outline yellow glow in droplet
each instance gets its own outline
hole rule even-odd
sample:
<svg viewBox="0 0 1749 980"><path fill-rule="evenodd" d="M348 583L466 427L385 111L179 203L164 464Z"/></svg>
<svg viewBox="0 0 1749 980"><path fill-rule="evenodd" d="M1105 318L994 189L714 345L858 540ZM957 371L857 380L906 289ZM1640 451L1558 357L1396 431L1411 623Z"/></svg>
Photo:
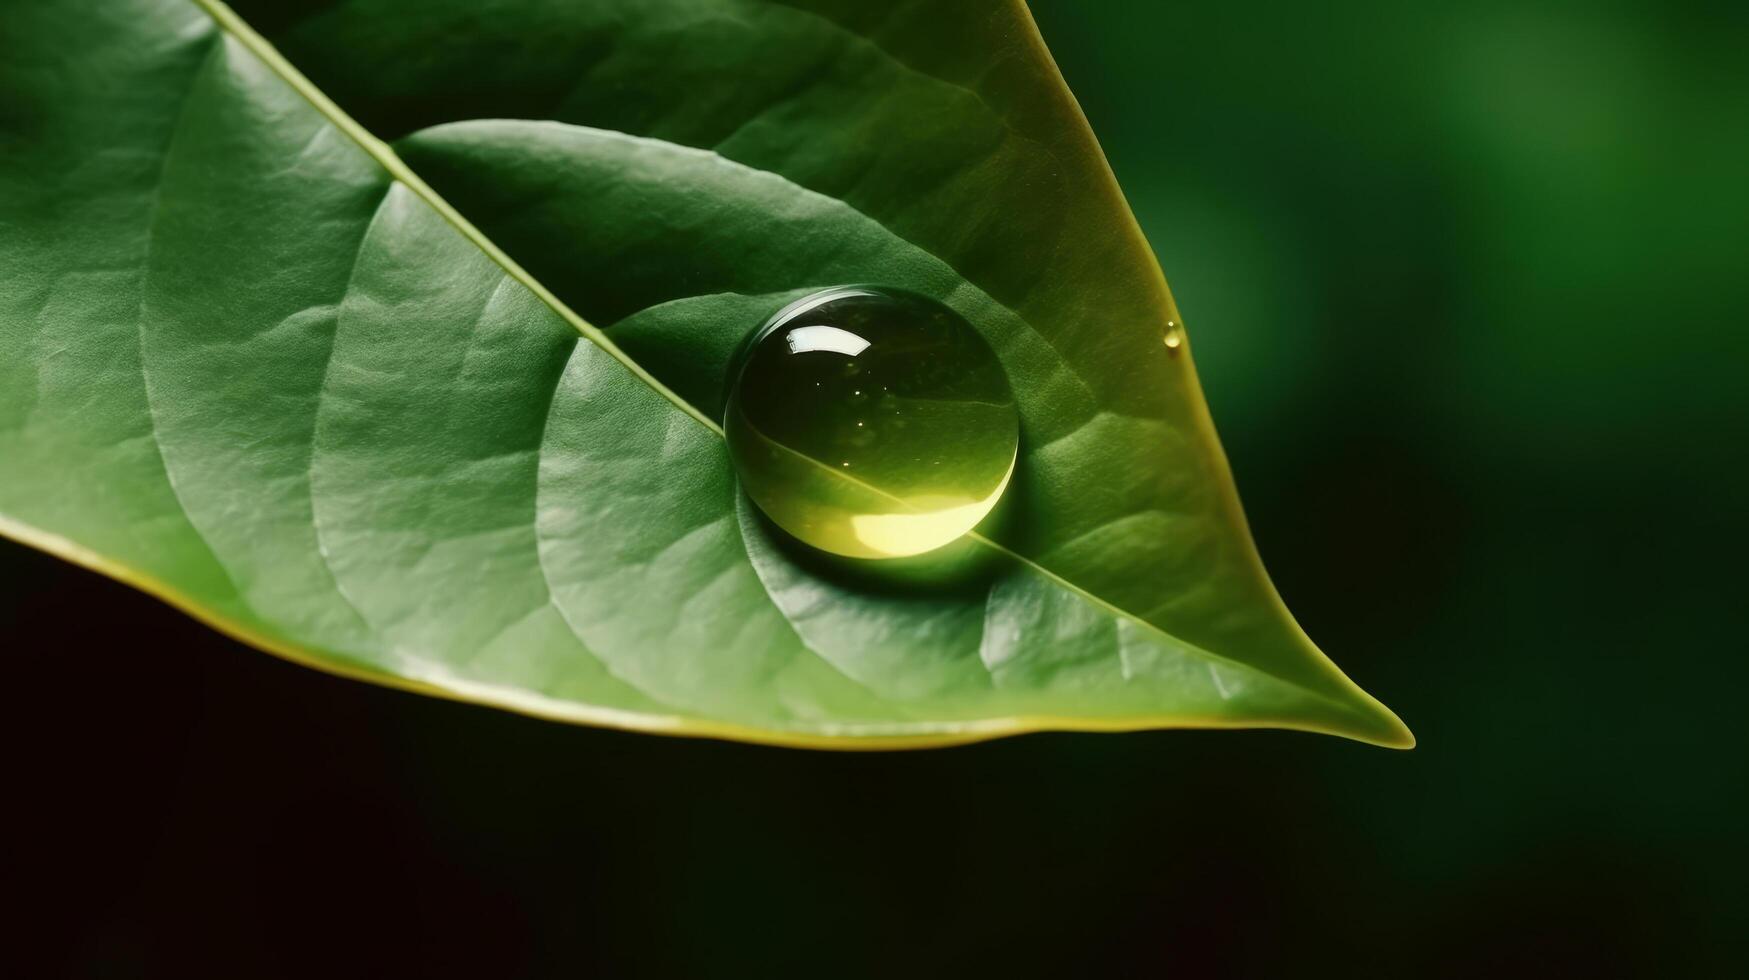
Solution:
<svg viewBox="0 0 1749 980"><path fill-rule="evenodd" d="M963 536L987 516L1005 489L1013 473L1013 464L999 485L986 499L967 502L960 498L919 498L905 501L916 513L861 514L850 518L851 530L858 541L877 556L904 557L932 551Z"/></svg>

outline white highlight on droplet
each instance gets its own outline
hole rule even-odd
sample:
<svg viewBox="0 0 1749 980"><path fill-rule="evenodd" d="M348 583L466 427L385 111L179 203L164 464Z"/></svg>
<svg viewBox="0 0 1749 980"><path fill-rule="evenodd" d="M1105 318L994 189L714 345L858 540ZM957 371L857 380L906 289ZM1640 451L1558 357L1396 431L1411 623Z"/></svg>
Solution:
<svg viewBox="0 0 1749 980"><path fill-rule="evenodd" d="M855 334L837 327L826 325L810 325L793 329L785 337L790 352L795 354L817 351L836 352L852 357L858 356L871 345L869 341Z"/></svg>

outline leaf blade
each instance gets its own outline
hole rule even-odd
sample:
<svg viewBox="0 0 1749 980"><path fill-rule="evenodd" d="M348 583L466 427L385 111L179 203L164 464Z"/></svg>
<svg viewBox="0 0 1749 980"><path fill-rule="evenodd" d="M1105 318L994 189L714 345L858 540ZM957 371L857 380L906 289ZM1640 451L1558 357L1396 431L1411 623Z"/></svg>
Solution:
<svg viewBox="0 0 1749 980"><path fill-rule="evenodd" d="M566 621L575 635L586 631L604 635L593 644L572 638L591 655L599 654L598 663L613 669L582 680L572 675L554 684L537 678L540 665L495 661L484 670L479 663L458 665L450 656L438 654L445 639L420 620L439 617L446 607L444 600L414 606L412 613L398 607L393 587L369 586L370 574L383 575L379 553L393 550L379 544L339 547L350 535L327 532L326 539L315 543L313 556L305 551L311 575L318 564L327 565L338 583L342 576L353 585L337 587L338 595L367 621L366 636L362 639L328 622L341 617L312 613L297 601L285 599L307 585L272 585L273 574L283 570L259 556L271 552L296 553L298 549L262 530L275 524L250 523L245 532L214 516L238 509L238 497L247 493L219 494L209 497L204 492L219 486L215 471L248 467L250 455L224 452L227 435L245 439L274 431L264 413L254 413L259 425L244 427L246 431L226 433L222 424L209 431L203 428L220 415L234 419L250 414L245 411L247 398L232 398L222 410L183 399L178 393L202 387L188 379L204 370L210 380L224 377L223 358L191 354L199 345L185 344L181 349L172 339L191 326L201 326L199 316L177 315L176 307L202 291L187 284L167 286L193 266L164 261L168 253L136 255L136 264L146 270L138 309L129 325L126 316L114 317L118 332L126 324L135 328L134 358L139 362L139 384L134 387L144 393L144 416L157 433L150 377L157 376L165 390L178 396L162 398L172 430L183 434L173 438L171 443L198 447L186 453L179 450L160 451L164 475L160 479L150 473L150 458L129 462L129 481L162 497L168 496L174 507L162 502L154 506L168 516L150 520L128 517L116 522L115 532L132 535L145 523L162 533L145 544L137 543L131 551L114 545L97 525L103 521L67 521L56 515L45 491L17 491L10 481L0 510L15 511L20 498L34 496L42 499L26 500L27 513L33 509L50 516L45 524L77 527L80 535L129 558L119 562L57 533L42 531L24 517L7 517L7 530L69 556L126 576L179 604L194 607L209 621L216 621L233 633L280 652L289 651L306 660L313 658L340 671L366 673L401 686L445 692L536 713L562 715L574 720L605 720L630 727L710 733L794 742L847 737L874 740L886 745L889 739L958 739L1025 730L1027 727L1058 727L1057 722L1073 727L1152 727L1161 723L1222 725L1231 720L1216 714L1200 717L1190 708L1177 709L1177 715L1105 717L1096 712L1068 718L1047 713L1018 714L1025 699L1012 702L1017 707L1006 709L1002 702L982 701L976 710L956 707L953 699L930 701L901 686L895 698L878 695L870 699L843 682L842 664L817 655L825 644L798 641L791 647L788 665L801 665L792 671L773 673L769 689L753 684L727 684L720 676L704 675L692 686L677 689L681 699L705 698L694 703L708 705L691 718L684 711L672 711L667 702L677 696L674 690L655 700L637 684L626 684L628 674L638 674L643 686L660 686L685 674L685 670L657 669L656 662L639 652L651 649L650 639L618 636L602 625L610 623L609 611L599 607L600 596L608 590L598 580L594 588L574 592L572 605L582 604L584 614ZM291 94L304 98L334 132L353 140L354 149L381 167L382 173L360 176L354 191L383 183L382 203L394 200L416 206L412 212L437 222L484 257L477 265L498 278L481 311L483 312L507 289L517 295L509 301L518 311L504 322L529 323L545 320L554 340L567 339L575 346L574 337L563 337L565 327L591 340L602 341L603 336L560 302L407 169L393 155L354 125L318 93L312 95L307 82L297 82L297 75L253 40L246 29L227 21L221 8L213 7L233 37L244 37L241 43L228 38L221 45L228 54L236 50L236 57L227 59L226 68L254 74L254 81L286 86ZM367 402L379 390L368 386L348 401L329 389L333 364L327 363L322 373L322 393L311 408L316 418L308 426L312 477L306 492L310 517L306 523L299 516L303 505L294 484L280 511L278 524L293 536L313 528L318 539L324 539L323 522L317 511L330 513L332 529L349 526L347 513L363 513L367 518L360 539L382 538L381 510L371 506L369 486L385 474L377 463L378 451L394 448L409 460L434 448L430 442L409 437L368 443L370 450L354 461L355 475L346 478L346 413L334 414L332 406ZM384 330L359 332L345 325L350 322L382 321L358 296L367 298L387 287L368 276L362 283L353 281L361 266L356 258L329 328L327 308L336 305L331 295L326 302L290 303L296 308L288 317L253 304L261 290L251 290L242 282L250 277L239 272L230 291L209 289L201 299L208 307L205 312L227 313L227 321L254 325L264 337L291 323L294 332L320 339L325 332L332 337L330 356L348 336L382 335ZM1244 723L1279 723L1286 727L1322 727L1325 731L1348 727L1375 741L1400 741L1406 734L1378 727L1384 716L1366 714L1358 721L1341 721L1339 712L1318 709L1330 717L1315 721L1317 714L1301 706L1278 711L1258 706ZM246 370L252 365L260 376L248 386L258 393L275 384L280 404L304 403L295 393L306 390L311 358L293 359L292 366L305 370L275 371L271 357L243 356L234 364ZM551 616L533 627L525 617L506 624L482 628L479 624L465 624L477 629L497 629L494 637L516 637L506 642L503 652L511 661L530 643L548 645L563 642ZM665 425L683 421L687 431L699 430L690 437L709 436L710 419L672 396L657 382L643 389L645 397L666 398ZM387 311L387 319L421 310L421 303L443 307L445 283L425 283L396 296L376 313ZM724 512L727 497L719 492L714 505L715 524L737 523L738 534L719 533L716 548L725 549L732 559L736 547L743 548L737 561L747 560L742 536L746 523L737 515ZM238 129L233 119L227 126L209 125L209 134L217 147L209 154L234 166L241 155L234 145L248 126ZM187 221L184 214L171 223L188 225L185 244L172 252L195 254L221 221ZM599 348L620 374L615 383L650 380L638 365L617 352L611 343L603 342ZM7 444L9 449L27 449L32 472L56 473L52 455L41 450L52 439L25 439L30 445ZM448 476L427 476L420 481L430 498L427 510L437 511L443 504L442 491L456 489L457 481ZM450 353L466 345L463 361L475 352L480 338L494 332L475 329L480 324L470 323L468 329L453 333ZM255 257L255 269L268 269L274 264L261 261L260 256L274 254L273 242L233 240L244 258ZM256 474L252 485L277 485L274 475L298 462L296 454L283 454L270 461L276 468ZM155 5L154 14L164 17L168 34L195 32L197 26L187 19L175 20L168 5ZM699 449L699 461L691 471L721 475L728 472L721 456ZM487 504L498 498L486 493L480 508L467 509L461 518L445 518L440 524L446 531L456 531L462 519L486 518ZM18 328L24 321L11 318L7 340L29 348L40 339L35 332ZM374 247L367 252L370 230L376 226L382 204L356 239L357 257L383 250ZM199 205L202 180L185 181L190 191L172 191L179 204ZM406 556L388 562L390 581L409 568L417 570L418 561ZM490 648L490 642L460 639L450 654L468 653ZM268 125L280 126L295 108L256 112ZM294 444L303 424L297 416L283 420L298 423L278 432L277 439ZM183 169L173 163L168 150L162 153L162 169L167 178L174 178ZM261 134L263 146L292 138L289 130ZM440 586L453 586L459 580L454 568L433 578ZM227 119L224 113L206 107L199 110L203 122ZM793 726L793 712L815 712L805 723L813 728ZM302 145L307 148L321 145L329 130L320 130ZM319 255L289 261L305 271L310 264L324 261ZM422 315L423 322L442 325L441 308ZM531 330L499 331L503 336L527 341ZM179 486L197 488L192 507L180 495ZM386 354L367 345L357 352L366 360ZM753 707L725 695L725 691L742 691ZM178 185L174 180L159 179L154 193ZM350 369L359 367L359 357L346 357L339 362ZM226 540L218 546L227 556L222 560L212 553L213 541ZM171 528L177 519L172 511L181 510L186 527ZM145 238L151 242L155 219L147 218ZM208 385L209 393L225 395L222 384ZM453 257L445 267L452 270L467 262ZM155 261L165 265L156 277L149 273ZM320 174L323 187L334 183L332 174ZM1010 710L1005 717L989 717L990 710ZM466 597L465 591L437 598L453 600ZM261 105L243 99L243 109L260 109ZM364 412L360 418L384 418L381 412ZM37 409L34 403L23 406L23 414L30 415ZM121 420L137 427L138 413ZM684 581L665 583L684 593ZM523 674L507 673L512 665L527 669ZM319 472L331 483L319 484L313 473ZM1012 658L996 660L1011 669L1015 666ZM572 460L584 456L580 448L569 453ZM518 542L519 554L526 555L526 540ZM258 549L258 557L242 557L253 547ZM154 575L140 570L154 567L164 574ZM307 577L292 576L291 582L307 582ZM1017 574L1032 577L1034 572L1022 569ZM1069 596L1072 605L1085 597ZM200 547L206 546L209 553L202 558ZM417 656L409 659L409 643ZM88 432L88 441L102 441ZM231 309L227 304L233 301L242 305ZM300 376L306 383L301 387L295 383ZM1227 692L1216 690L1224 702ZM351 486L349 493L334 488ZM508 529L485 528L486 533ZM364 311L350 316L347 309ZM494 376L491 371L474 379ZM432 343L430 334L419 338ZM210 542L207 533L218 531ZM404 635L401 626L414 630ZM117 391L129 387L118 382ZM611 652L591 647L611 647ZM980 670L988 668L979 658ZM316 276L317 279L331 279L332 276Z"/></svg>

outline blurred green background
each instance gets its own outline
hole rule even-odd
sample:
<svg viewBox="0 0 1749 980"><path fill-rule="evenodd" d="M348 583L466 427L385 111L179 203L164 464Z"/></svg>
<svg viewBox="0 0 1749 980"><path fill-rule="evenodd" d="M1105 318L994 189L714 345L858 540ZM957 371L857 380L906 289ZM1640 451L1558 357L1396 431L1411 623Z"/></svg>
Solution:
<svg viewBox="0 0 1749 980"><path fill-rule="evenodd" d="M1742 595L1749 408L1749 8L1740 2L1244 3L1040 0L1034 10L1172 281L1262 552L1291 608L1344 669L1403 715L1422 741L1410 754L1285 733L1040 736L915 754L828 755L569 728L334 680L244 649L121 587L10 545L0 551L0 636L10 637L14 778L6 877L32 909L20 936L52 972L80 976L732 976L1207 976L1744 975L1749 969L1744 692L1749 689L1749 604Z"/></svg>

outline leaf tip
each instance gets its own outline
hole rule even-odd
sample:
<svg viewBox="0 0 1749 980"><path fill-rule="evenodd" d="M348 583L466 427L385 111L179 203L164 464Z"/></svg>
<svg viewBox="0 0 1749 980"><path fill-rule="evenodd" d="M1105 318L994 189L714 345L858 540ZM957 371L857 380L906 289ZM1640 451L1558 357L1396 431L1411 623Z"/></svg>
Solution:
<svg viewBox="0 0 1749 980"><path fill-rule="evenodd" d="M1360 714L1352 724L1332 731L1332 733L1384 748L1409 751L1417 746L1417 738L1397 714L1376 699L1357 688L1356 692L1362 702Z"/></svg>

